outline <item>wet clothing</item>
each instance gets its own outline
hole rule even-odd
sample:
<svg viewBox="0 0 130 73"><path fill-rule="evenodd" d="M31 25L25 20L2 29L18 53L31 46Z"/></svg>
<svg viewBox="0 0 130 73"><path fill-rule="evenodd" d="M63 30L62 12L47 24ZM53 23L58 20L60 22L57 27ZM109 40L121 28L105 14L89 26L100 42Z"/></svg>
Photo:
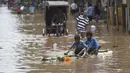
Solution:
<svg viewBox="0 0 130 73"><path fill-rule="evenodd" d="M100 15L100 10L98 6L96 5L94 9L95 15Z"/></svg>
<svg viewBox="0 0 130 73"><path fill-rule="evenodd" d="M17 13L17 14L21 14L22 11L21 11L20 7L16 9Z"/></svg>
<svg viewBox="0 0 130 73"><path fill-rule="evenodd" d="M87 49L88 46L82 41L78 42L80 43L76 43L74 42L71 47L72 48L76 49L75 50L75 52L73 53L78 54L84 49ZM83 53L82 52L82 54L83 54Z"/></svg>
<svg viewBox="0 0 130 73"><path fill-rule="evenodd" d="M94 53L96 50L93 48L89 48L88 53L89 54Z"/></svg>
<svg viewBox="0 0 130 73"><path fill-rule="evenodd" d="M100 14L100 10L98 6L96 5L94 9L95 14L95 18L96 22L98 22Z"/></svg>
<svg viewBox="0 0 130 73"><path fill-rule="evenodd" d="M94 14L94 9L91 5L89 8L88 6L87 15L89 16L93 16Z"/></svg>
<svg viewBox="0 0 130 73"><path fill-rule="evenodd" d="M96 39L97 38L92 37L94 38L90 38L92 39L86 41L85 44L88 45L89 48L92 48L98 50L99 48L99 44Z"/></svg>
<svg viewBox="0 0 130 73"><path fill-rule="evenodd" d="M91 21L93 20L93 16L88 16L90 22Z"/></svg>
<svg viewBox="0 0 130 73"><path fill-rule="evenodd" d="M25 15L27 12L27 7L25 5L23 12Z"/></svg>
<svg viewBox="0 0 130 73"><path fill-rule="evenodd" d="M30 13L33 14L34 14L35 10L35 7L34 6L30 6L29 9Z"/></svg>
<svg viewBox="0 0 130 73"><path fill-rule="evenodd" d="M89 23L89 19L84 17L82 16L84 15L81 15L77 17L77 31L81 32L85 32L86 31L86 27Z"/></svg>
<svg viewBox="0 0 130 73"><path fill-rule="evenodd" d="M87 13L88 17L90 21L92 21L94 14L94 9L91 5L89 8L88 6Z"/></svg>
<svg viewBox="0 0 130 73"><path fill-rule="evenodd" d="M92 39L86 41L85 44L86 42L86 46L87 44L89 48L88 53L89 54L92 52L94 52L100 48L100 46L96 39L97 38L92 37L94 38L90 38Z"/></svg>

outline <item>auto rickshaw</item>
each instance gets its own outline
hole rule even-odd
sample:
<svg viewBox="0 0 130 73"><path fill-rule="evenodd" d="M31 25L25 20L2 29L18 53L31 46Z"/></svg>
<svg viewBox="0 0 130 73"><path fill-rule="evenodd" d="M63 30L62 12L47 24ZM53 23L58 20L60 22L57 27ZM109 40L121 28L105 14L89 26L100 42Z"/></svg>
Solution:
<svg viewBox="0 0 130 73"><path fill-rule="evenodd" d="M50 37L50 34L53 34L57 36L67 35L68 33L68 31L66 27L67 17L67 15L69 4L67 1L46 1L45 4L45 29L43 29L43 37L45 35L49 35Z"/></svg>

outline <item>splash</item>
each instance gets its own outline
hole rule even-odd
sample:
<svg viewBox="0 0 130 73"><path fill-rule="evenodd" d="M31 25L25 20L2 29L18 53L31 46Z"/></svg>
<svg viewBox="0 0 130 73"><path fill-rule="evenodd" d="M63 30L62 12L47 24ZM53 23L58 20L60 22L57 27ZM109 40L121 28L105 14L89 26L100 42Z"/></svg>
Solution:
<svg viewBox="0 0 130 73"><path fill-rule="evenodd" d="M57 50L57 43L54 43L52 47L54 52L55 51Z"/></svg>

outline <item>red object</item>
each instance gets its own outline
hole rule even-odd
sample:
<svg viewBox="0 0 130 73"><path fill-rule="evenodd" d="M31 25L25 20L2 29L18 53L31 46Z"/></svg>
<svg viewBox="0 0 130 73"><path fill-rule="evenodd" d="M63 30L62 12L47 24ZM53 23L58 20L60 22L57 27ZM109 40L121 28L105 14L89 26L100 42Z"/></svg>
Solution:
<svg viewBox="0 0 130 73"><path fill-rule="evenodd" d="M21 11L20 7L16 9L17 12L21 12Z"/></svg>

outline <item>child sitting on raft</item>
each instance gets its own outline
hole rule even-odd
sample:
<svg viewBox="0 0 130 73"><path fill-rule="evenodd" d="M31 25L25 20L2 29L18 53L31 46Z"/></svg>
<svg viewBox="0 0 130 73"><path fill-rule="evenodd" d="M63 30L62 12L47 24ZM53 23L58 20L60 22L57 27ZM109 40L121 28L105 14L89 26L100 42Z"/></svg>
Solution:
<svg viewBox="0 0 130 73"><path fill-rule="evenodd" d="M96 54L97 56L98 52L98 51L100 48L101 47L97 41L97 40L94 36L93 38L93 33L90 31L89 30L86 34L87 40L85 42L86 46L87 44L89 48L88 53L89 54Z"/></svg>
<svg viewBox="0 0 130 73"><path fill-rule="evenodd" d="M78 56L84 57L87 53L88 46L81 40L80 41L80 36L78 35L77 34L74 38L75 41L74 42L70 48L67 53L64 54L67 55L72 49L73 47L74 51L74 53L77 57Z"/></svg>

